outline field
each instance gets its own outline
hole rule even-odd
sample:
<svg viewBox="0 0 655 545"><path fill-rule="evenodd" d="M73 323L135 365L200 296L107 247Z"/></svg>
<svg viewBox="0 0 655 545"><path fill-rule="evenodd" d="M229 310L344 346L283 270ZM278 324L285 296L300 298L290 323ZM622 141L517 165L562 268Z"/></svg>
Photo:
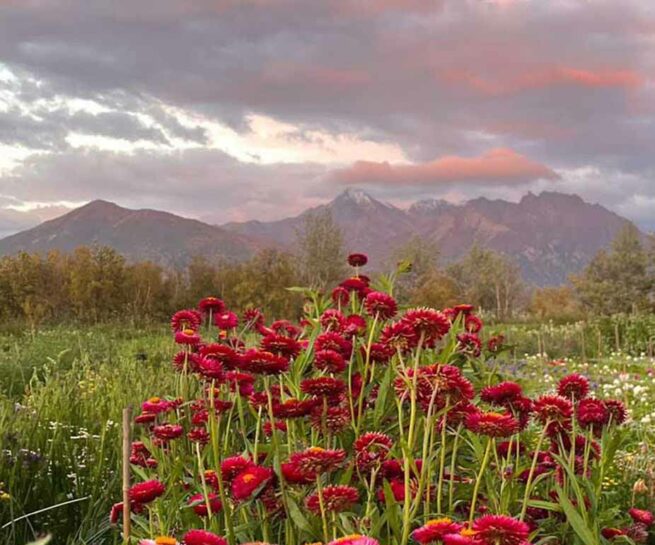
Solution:
<svg viewBox="0 0 655 545"><path fill-rule="evenodd" d="M165 483L167 495L134 515L134 535L145 538L174 533L179 539L186 529L203 527L241 542L254 541L281 543L327 542L345 535L368 533L384 544L408 542L409 531L445 514L463 522L490 512L518 517L527 510L532 543L585 544L605 542L610 527L622 532L615 542L643 542L648 525L631 524L628 508L652 509L655 492L655 393L650 316L567 325L493 325L479 334L486 343L493 333L505 332L505 347L496 352L485 348L481 357L463 348L467 341L452 332L466 322L460 315L434 348L423 340L410 351L396 353L403 362L369 368L369 358L354 355L353 363L369 377L353 403L353 374L346 381L355 418L340 427L332 422L327 405L313 425L293 419L275 428L273 396L295 397L311 362L308 356L320 330L315 328L305 335L309 345L293 353L295 371L285 376L262 373L254 387L264 395L260 402L244 403L226 387L221 394L239 404L223 417L205 419L207 440L154 441L141 426L135 430L160 467L155 471L138 463L133 466L134 481L158 478ZM121 499L121 410L130 403L137 410L146 399L174 400L178 396L203 399L203 384L170 364L178 349L166 324L142 328L116 324L83 328L63 327L6 333L0 336L0 429L2 434L0 476L0 543L21 545L48 533L56 545L122 543L121 529L109 523L110 508ZM558 475L541 477L542 459L529 453L546 442L536 419L517 430L489 432L483 425L474 433L461 423L438 426L454 399L424 407L411 372L438 361L452 364L477 391L502 379L516 381L532 400L556 390L559 379L576 372L588 377L592 396L624 402L630 416L622 426L577 428L583 451L571 450L571 468L563 444L550 447ZM400 460L398 477L376 485L383 457L378 449L369 464L336 465L320 477L281 488L282 500L266 485L236 501L226 499L226 482L212 493L207 470L231 455L246 454L278 476L288 456L314 445L330 451L357 449L354 439L366 431L382 432L394 441L393 458ZM328 482L357 491L361 500L353 507L329 510ZM374 336L382 335L382 317L369 309L367 323L353 341L369 349ZM175 406L170 414L170 424L189 427L188 415ZM406 369L405 400L393 400L402 388L391 371ZM211 511L220 491L224 516L200 517L195 513ZM302 505L316 484L318 507L312 510ZM244 330L242 337L250 347L260 342L260 333ZM519 436L528 446L524 455L512 457L512 443L518 450ZM402 461L410 451L426 462L422 465ZM319 302L312 311L318 325L325 310ZM525 474L521 483L504 475L511 471ZM200 333L215 336L215 330L200 324ZM457 524L452 531L470 540ZM190 504L187 497L196 492L200 495ZM268 522L252 524L253 515ZM595 456L594 440L603 453ZM351 307L366 316L365 307ZM412 538L422 543L420 532Z"/></svg>

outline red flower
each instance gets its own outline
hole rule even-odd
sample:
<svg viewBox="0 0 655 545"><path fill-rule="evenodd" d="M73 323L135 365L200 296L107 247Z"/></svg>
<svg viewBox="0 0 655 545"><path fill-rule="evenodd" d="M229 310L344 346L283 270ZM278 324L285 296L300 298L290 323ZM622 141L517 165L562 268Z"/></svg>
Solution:
<svg viewBox="0 0 655 545"><path fill-rule="evenodd" d="M151 454L145 444L139 441L134 441L131 446L131 452L129 460L131 464L139 466L152 468L157 467L158 464L156 460L151 457Z"/></svg>
<svg viewBox="0 0 655 545"><path fill-rule="evenodd" d="M187 436L190 441L199 443L204 445L208 443L210 438L209 434L204 427L195 427L187 433Z"/></svg>
<svg viewBox="0 0 655 545"><path fill-rule="evenodd" d="M310 414L313 409L316 405L316 400L312 399L301 400L293 399L288 399L281 403L274 405L273 410L274 416L278 418L301 418Z"/></svg>
<svg viewBox="0 0 655 545"><path fill-rule="evenodd" d="M234 312L228 311L218 313L213 316L213 320L215 325L221 330L225 330L226 331L234 329L238 326L238 316Z"/></svg>
<svg viewBox="0 0 655 545"><path fill-rule="evenodd" d="M468 415L465 422L467 428L473 432L491 437L508 437L518 432L519 428L519 423L512 415L507 413L483 412L479 411Z"/></svg>
<svg viewBox="0 0 655 545"><path fill-rule="evenodd" d="M393 356L394 355L394 351L391 347L381 343L377 343L373 342L370 347L369 360L374 363L386 365ZM366 358L366 346L362 346L361 351L364 358Z"/></svg>
<svg viewBox="0 0 655 545"><path fill-rule="evenodd" d="M242 316L242 320L247 327L251 328L256 329L264 324L264 316L260 309L254 308L249 308L244 311Z"/></svg>
<svg viewBox="0 0 655 545"><path fill-rule="evenodd" d="M627 409L625 405L622 401L613 399L609 399L604 402L607 410L610 416L609 423L617 425L623 424L627 419L628 414Z"/></svg>
<svg viewBox="0 0 655 545"><path fill-rule="evenodd" d="M639 523L644 525L648 527L652 526L655 521L655 515L651 512L646 510L642 510L637 508L630 508L628 513L635 523Z"/></svg>
<svg viewBox="0 0 655 545"><path fill-rule="evenodd" d="M139 483L132 486L129 490L129 497L131 501L141 504L149 503L164 494L165 490L164 484L157 480L151 480Z"/></svg>
<svg viewBox="0 0 655 545"><path fill-rule="evenodd" d="M252 461L242 456L232 456L232 457L225 458L221 464L221 471L222 479L229 484L238 474L254 465Z"/></svg>
<svg viewBox="0 0 655 545"><path fill-rule="evenodd" d="M557 389L559 395L575 402L586 397L589 392L589 382L587 378L579 374L575 373L564 377L560 380Z"/></svg>
<svg viewBox="0 0 655 545"><path fill-rule="evenodd" d="M366 331L367 324L365 319L361 316L357 314L352 314L347 317L344 324L344 334L348 337L354 337L363 335Z"/></svg>
<svg viewBox="0 0 655 545"><path fill-rule="evenodd" d="M283 421L275 421L275 429L283 433L287 432L287 424ZM263 430L266 436L271 436L273 432L273 427L270 422L266 421L263 426Z"/></svg>
<svg viewBox="0 0 655 545"><path fill-rule="evenodd" d="M342 467L343 467L346 457L346 451L342 449L333 450L316 447L311 447L303 451L294 453L289 458L289 463L301 473L311 477L313 479L317 476L322 474L331 472Z"/></svg>
<svg viewBox="0 0 655 545"><path fill-rule="evenodd" d="M303 393L314 396L334 397L346 391L346 385L344 381L340 379L331 377L324 376L322 377L305 379L301 381L300 388Z"/></svg>
<svg viewBox="0 0 655 545"><path fill-rule="evenodd" d="M413 328L408 323L400 321L386 325L383 329L379 337L380 342L390 348L394 353L398 350L401 352L407 352L416 346L418 342L418 338Z"/></svg>
<svg viewBox="0 0 655 545"><path fill-rule="evenodd" d="M576 414L578 422L582 428L589 428L598 433L609 421L610 416L606 406L603 401L591 398L581 399L578 404Z"/></svg>
<svg viewBox="0 0 655 545"><path fill-rule="evenodd" d="M301 345L296 339L280 335L275 334L263 337L261 344L263 350L288 358L296 357L301 352Z"/></svg>
<svg viewBox="0 0 655 545"><path fill-rule="evenodd" d="M477 316L470 314L466 314L464 322L464 326L467 332L476 334L482 329L483 323L481 319Z"/></svg>
<svg viewBox="0 0 655 545"><path fill-rule="evenodd" d="M359 495L358 490L350 486L338 485L326 486L322 491L324 509L328 512L341 512L346 510L359 500ZM321 511L318 492L308 497L306 503L308 509L314 513L320 515Z"/></svg>
<svg viewBox="0 0 655 545"><path fill-rule="evenodd" d="M315 474L305 472L292 462L286 462L281 464L281 469L282 475L285 481L291 484L303 485L312 484L315 480Z"/></svg>
<svg viewBox="0 0 655 545"><path fill-rule="evenodd" d="M120 502L112 505L110 512L109 521L111 525L116 525L121 518L123 511L124 502ZM142 512L144 508L142 504L134 502L130 502L130 512L138 514Z"/></svg>
<svg viewBox="0 0 655 545"><path fill-rule="evenodd" d="M480 356L481 352L482 344L479 338L476 334L472 333L459 333L457 337L459 348L458 346L460 352L476 357Z"/></svg>
<svg viewBox="0 0 655 545"><path fill-rule="evenodd" d="M337 333L333 332L328 332L321 334L316 338L315 345L315 351L330 350L338 352L345 358L350 358L352 350L352 343Z"/></svg>
<svg viewBox="0 0 655 545"><path fill-rule="evenodd" d="M516 519L502 515L486 515L474 521L472 529L476 532L475 537L475 542L481 545L524 545L528 538L529 532L529 528L527 524Z"/></svg>
<svg viewBox="0 0 655 545"><path fill-rule="evenodd" d="M195 329L184 329L175 333L175 341L177 344L190 345L197 345L200 341L200 335L196 333Z"/></svg>
<svg viewBox="0 0 655 545"><path fill-rule="evenodd" d="M625 535L625 531L617 528L603 528L601 531L601 535L606 539L611 540L616 537L620 536Z"/></svg>
<svg viewBox="0 0 655 545"><path fill-rule="evenodd" d="M181 425L173 424L162 424L164 425L155 426L153 429L153 435L159 439L164 440L169 440L178 438L184 433L184 429Z"/></svg>
<svg viewBox="0 0 655 545"><path fill-rule="evenodd" d="M273 478L273 472L271 469L255 465L244 470L233 479L231 486L231 490L233 498L239 501L247 499L259 490Z"/></svg>
<svg viewBox="0 0 655 545"><path fill-rule="evenodd" d="M450 330L450 323L446 315L433 309L427 308L418 308L408 310L403 317L401 321L411 327L417 337L423 336L425 342L433 342L443 337Z"/></svg>
<svg viewBox="0 0 655 545"><path fill-rule="evenodd" d="M368 261L367 255L360 253L353 253L348 256L348 262L350 266L355 267L361 267L366 265Z"/></svg>
<svg viewBox="0 0 655 545"><path fill-rule="evenodd" d="M412 538L422 545L427 545L431 543L442 542L445 535L459 533L463 526L462 524L453 522L450 518L441 518L439 519L431 520L421 527L412 532Z"/></svg>
<svg viewBox="0 0 655 545"><path fill-rule="evenodd" d="M220 299L215 297L206 297L200 300L198 304L198 309L203 313L207 313L211 312L215 314L221 313L225 310L225 306L224 302Z"/></svg>
<svg viewBox="0 0 655 545"><path fill-rule="evenodd" d="M551 434L570 429L572 413L573 415L573 406L571 401L559 395L543 395L534 402L534 411L537 418L543 425L548 424L548 432Z"/></svg>
<svg viewBox="0 0 655 545"><path fill-rule="evenodd" d="M270 327L276 335L277 334L284 335L296 339L300 334L301 330L297 326L293 324L288 320L280 319L273 322Z"/></svg>
<svg viewBox="0 0 655 545"><path fill-rule="evenodd" d="M209 515L207 504L204 494L200 493L190 497L187 504L192 507L194 511L198 516L205 517ZM222 504L218 496L214 493L208 493L207 498L212 514L219 512L222 508Z"/></svg>
<svg viewBox="0 0 655 545"><path fill-rule="evenodd" d="M506 381L495 385L483 388L480 394L480 398L484 401L493 405L500 406L505 406L509 403L520 397L522 397L523 391L520 385L514 382Z"/></svg>
<svg viewBox="0 0 655 545"><path fill-rule="evenodd" d="M342 312L336 309L327 309L321 316L319 321L322 327L326 330L337 332L341 332L345 323L345 317Z"/></svg>
<svg viewBox="0 0 655 545"><path fill-rule="evenodd" d="M289 367L289 361L285 358L266 351L262 351L253 349L248 351L243 357L242 368L246 371L258 374L269 375L279 374L287 371Z"/></svg>
<svg viewBox="0 0 655 545"><path fill-rule="evenodd" d="M354 445L357 467L362 471L367 471L386 460L393 445L393 441L388 435L378 432L367 432L362 435L355 441Z"/></svg>
<svg viewBox="0 0 655 545"><path fill-rule="evenodd" d="M147 413L151 413L158 414L168 412L174 409L176 406L175 402L171 401L163 400L158 397L153 397L142 403L142 411Z"/></svg>
<svg viewBox="0 0 655 545"><path fill-rule="evenodd" d="M340 353L333 350L321 350L316 352L314 358L314 366L321 371L327 371L331 373L339 373L344 371L347 365L343 357Z"/></svg>
<svg viewBox="0 0 655 545"><path fill-rule="evenodd" d="M346 428L350 422L351 416L350 409L346 406L329 406L326 410L318 404L312 411L311 416L311 423L314 428L324 433L327 432L334 435L338 434Z"/></svg>
<svg viewBox="0 0 655 545"><path fill-rule="evenodd" d="M219 361L226 369L235 369L240 362L238 353L231 347L223 344L215 343L211 343L201 347L199 351L200 356L213 359Z"/></svg>
<svg viewBox="0 0 655 545"><path fill-rule="evenodd" d="M473 538L467 535L465 535L461 534L448 534L444 536L443 541L443 545L475 545L475 542Z"/></svg>
<svg viewBox="0 0 655 545"><path fill-rule="evenodd" d="M171 321L171 327L174 333L175 332L181 331L186 329L197 330L201 322L201 316L194 310L181 310L172 315Z"/></svg>
<svg viewBox="0 0 655 545"><path fill-rule="evenodd" d="M184 535L183 540L185 545L228 545L227 540L211 532L204 530L190 530Z"/></svg>
<svg viewBox="0 0 655 545"><path fill-rule="evenodd" d="M341 286L336 286L333 290L331 294L331 298L335 304L339 304L342 306L348 305L350 297L349 292L346 288Z"/></svg>
<svg viewBox="0 0 655 545"><path fill-rule="evenodd" d="M417 400L425 411L432 407L433 413L438 409L445 407L447 403L452 406L463 400L473 399L474 391L472 384L463 376L458 368L450 365L434 364L426 366L419 367L416 380L417 394ZM410 368L394 380L394 385L397 395L404 400L409 399L411 387L414 381L414 369Z"/></svg>
<svg viewBox="0 0 655 545"><path fill-rule="evenodd" d="M392 318L397 312L397 304L394 298L387 294L386 293L373 291L367 295L364 301L364 306L368 314L372 316L378 316L380 319L385 320Z"/></svg>
<svg viewBox="0 0 655 545"><path fill-rule="evenodd" d="M327 545L380 545L378 541L370 537L356 534L351 535L347 536L334 540Z"/></svg>

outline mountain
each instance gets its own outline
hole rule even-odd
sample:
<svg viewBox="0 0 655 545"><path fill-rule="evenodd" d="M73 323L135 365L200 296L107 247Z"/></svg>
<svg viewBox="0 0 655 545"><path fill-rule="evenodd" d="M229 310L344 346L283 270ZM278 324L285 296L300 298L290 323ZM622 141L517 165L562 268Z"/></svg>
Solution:
<svg viewBox="0 0 655 545"><path fill-rule="evenodd" d="M45 252L55 249L67 252L81 245L90 245L94 244L113 247L130 261L149 260L165 266L177 267L187 264L193 255L221 256L229 260L243 260L251 256L260 246L258 242L218 227L209 225L196 220L184 218L168 213L149 209L131 210L106 201L96 200L59 217L0 240L0 255L14 254L20 251L35 252Z"/></svg>
<svg viewBox="0 0 655 545"><path fill-rule="evenodd" d="M527 281L540 285L553 285L563 283L570 273L578 271L586 265L599 249L608 245L619 230L630 222L600 205L587 203L578 196L546 191L539 195L527 194L518 203L480 198L456 205L434 199L417 202L406 210L379 201L359 190L349 189L327 204L305 212L296 217L274 222L248 222L237 224L228 224L223 227L234 232L286 246L293 244L295 233L302 225L306 214L327 209L342 229L348 250L368 252L373 265L381 268L390 265L395 250L415 235L435 243L445 261L451 261L466 253L474 243L510 255L517 260Z"/></svg>
<svg viewBox="0 0 655 545"><path fill-rule="evenodd" d="M578 196L552 192L525 195L518 203L480 198L458 205L435 199L420 201L405 209L377 200L361 190L348 189L328 203L306 211L297 216L272 222L253 221L216 226L154 210L130 210L105 201L95 201L36 227L0 240L0 255L14 254L20 251L43 252L53 249L69 251L78 246L95 244L112 246L131 260L150 260L166 266L183 266L195 255L204 255L210 258L220 257L235 261L246 259L261 248L270 246L292 249L307 214L328 209L337 223L342 229L347 250L365 252L370 255L371 270L380 270L392 266L394 252L416 235L435 244L445 262L451 261L466 253L474 243L513 256L520 265L527 281L540 285L554 285L565 281L568 275L583 268L599 249L608 245L627 220L599 205L585 202Z"/></svg>

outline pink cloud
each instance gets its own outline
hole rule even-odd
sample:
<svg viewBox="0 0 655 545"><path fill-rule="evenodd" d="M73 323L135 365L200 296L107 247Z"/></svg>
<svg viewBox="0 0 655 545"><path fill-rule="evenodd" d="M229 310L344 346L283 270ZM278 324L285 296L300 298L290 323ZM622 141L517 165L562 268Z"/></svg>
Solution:
<svg viewBox="0 0 655 545"><path fill-rule="evenodd" d="M557 180L560 176L547 166L532 160L508 148L495 148L477 157L445 156L430 162L415 164L391 164L387 162L358 161L350 167L333 172L331 176L332 180L338 183L347 185L364 184L395 185L426 185L455 182L522 183L539 179Z"/></svg>
<svg viewBox="0 0 655 545"><path fill-rule="evenodd" d="M337 90L351 88L356 88L370 83L370 76L365 70L304 65L290 62L275 62L267 66L263 75L263 79L271 83L277 83L288 84L290 80L299 83L308 83Z"/></svg>

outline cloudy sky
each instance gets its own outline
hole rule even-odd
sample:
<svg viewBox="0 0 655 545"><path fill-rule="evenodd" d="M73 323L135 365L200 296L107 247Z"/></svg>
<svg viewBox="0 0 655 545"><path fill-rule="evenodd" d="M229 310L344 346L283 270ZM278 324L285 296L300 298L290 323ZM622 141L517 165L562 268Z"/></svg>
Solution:
<svg viewBox="0 0 655 545"><path fill-rule="evenodd" d="M159 208L218 223L236 220L281 218L330 199L346 187L359 186L377 197L402 205L420 198L437 197L458 201L480 195L515 200L531 189L569 192L606 205L648 228L655 228L655 3L651 0L57 0L0 0L0 235L19 230L95 198L108 199L125 206Z"/></svg>

